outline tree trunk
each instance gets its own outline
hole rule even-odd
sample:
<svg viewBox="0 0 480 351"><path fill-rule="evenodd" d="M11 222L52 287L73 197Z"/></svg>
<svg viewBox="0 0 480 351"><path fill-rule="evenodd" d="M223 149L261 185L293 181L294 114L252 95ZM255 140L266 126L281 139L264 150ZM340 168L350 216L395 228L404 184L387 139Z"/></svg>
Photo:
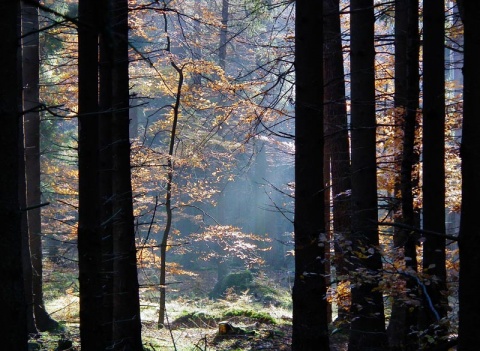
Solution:
<svg viewBox="0 0 480 351"><path fill-rule="evenodd" d="M98 156L99 168L98 172L99 190L99 234L102 244L102 270L101 274L102 296L102 324L105 349L113 345L113 330L112 326L113 314L113 302L114 296L113 292L114 270L113 263L115 258L113 250L112 174L112 137L111 133L112 121L112 84L113 54L111 26L111 0L101 0L99 6L101 17L99 21L99 45L100 49L99 76L99 108L98 123L99 147Z"/></svg>
<svg viewBox="0 0 480 351"><path fill-rule="evenodd" d="M457 350L462 351L473 350L480 342L480 335L477 328L480 315L480 301L478 297L478 289L476 284L472 283L478 281L478 267L480 267L480 236L478 222L478 200L480 196L480 185L479 181L480 171L480 120L478 116L478 103L480 99L480 42L480 1L464 1L464 66L463 70L464 78L464 107L461 151L462 163L462 207L459 240L460 254L459 303L459 325Z"/></svg>
<svg viewBox="0 0 480 351"><path fill-rule="evenodd" d="M364 350L383 350L386 346L384 307L382 293L378 288L378 276L382 269L381 257L378 248L379 242L377 222L378 217L376 164L376 119L375 114L374 21L373 0L351 0L351 7L351 104L351 108L352 190L352 227L351 240L353 248L352 257L353 268L352 277L351 325L349 343L349 351Z"/></svg>
<svg viewBox="0 0 480 351"><path fill-rule="evenodd" d="M327 309L324 259L325 259L325 213L323 170L323 150L324 146L323 113L323 72L321 64L323 57L323 14L322 3L305 0L297 0L296 5L295 36L295 64L296 86L295 121L295 217L294 221L295 241L295 279L292 293L293 311L292 350L329 350Z"/></svg>
<svg viewBox="0 0 480 351"><path fill-rule="evenodd" d="M104 349L105 344L103 335L102 320L99 316L102 310L102 290L100 276L102 264L101 250L102 244L98 229L98 213L99 209L98 198L98 91L98 51L97 2L90 0L79 0L78 52L78 102L79 106L78 129L78 160L79 182L78 258L79 263L80 305L80 334L82 346L82 350L91 351Z"/></svg>
<svg viewBox="0 0 480 351"><path fill-rule="evenodd" d="M158 323L157 324L160 329L165 323L166 288L166 255L168 243L168 239L170 234L173 216L171 203L174 168L173 158L178 120L179 116L180 101L181 97L184 78L182 70L172 62L171 63L179 75L178 79L176 96L176 100L173 106L173 120L170 138L167 165L167 182L165 203L166 211L166 222L161 244L160 248L161 252L160 283L160 307Z"/></svg>
<svg viewBox="0 0 480 351"><path fill-rule="evenodd" d="M413 191L415 180L413 176L414 165L418 162L418 154L415 149L415 130L417 126L417 115L419 96L419 63L418 0L397 0L395 4L395 107L400 115L397 122L403 127L403 143L402 147L399 184L401 209L402 217L395 220L411 228L416 228L415 214L413 200ZM388 331L390 348L394 350L415 349L416 345L411 332L415 327L417 318L416 307L409 305L405 305L403 299L396 299L392 306L392 311ZM402 229L396 229L394 235L394 248L403 248L404 256L409 258L404 262L410 274L416 274L417 270L416 247L416 239L417 235L410 230ZM406 285L407 291L415 296L418 288L412 279L407 279Z"/></svg>
<svg viewBox="0 0 480 351"><path fill-rule="evenodd" d="M27 213L29 242L32 268L32 285L34 314L37 328L41 331L53 330L58 326L57 322L50 317L45 308L43 296L43 278L41 222L41 207L32 208L41 205L40 172L40 149L39 78L39 42L38 7L29 3L22 3L23 60L23 108L25 112L24 119L25 160L26 180L26 207L30 208Z"/></svg>
<svg viewBox="0 0 480 351"><path fill-rule="evenodd" d="M22 88L19 92L22 100L22 110L25 111L20 119L20 127L18 163L19 163L18 198L20 203L21 213L22 251L23 277L25 285L25 299L27 303L27 326L29 334L34 334L39 333L35 324L35 319L33 305L33 273L30 249L29 230L27 215L27 187L25 155L26 154L25 133L25 126L27 122L27 117L31 114L26 111L36 107L31 95L31 81L29 81L30 75L35 68L29 65L32 58L29 54L30 44L25 36L32 30L30 20L24 4L21 4L22 39L21 44L21 61L18 62L19 68L22 73Z"/></svg>
<svg viewBox="0 0 480 351"><path fill-rule="evenodd" d="M226 67L225 59L226 61L227 43L228 26L229 4L229 0L222 0L222 22L221 20L222 26L220 32L219 55L218 53L219 61L219 65L224 71Z"/></svg>
<svg viewBox="0 0 480 351"><path fill-rule="evenodd" d="M0 299L3 303L0 321L2 328L2 349L26 351L28 336L27 331L26 308L22 267L22 248L19 194L19 163L20 151L21 101L21 73L18 69L19 58L20 18L20 1L4 1L0 6L0 30L2 37L0 44L0 97L0 118L2 125L0 132L0 163L4 168L0 174L0 218L2 225L2 239L0 243L1 260L0 267L0 275L2 279L0 290Z"/></svg>
<svg viewBox="0 0 480 351"><path fill-rule="evenodd" d="M345 81L340 20L339 0L325 0L323 4L324 8L324 72L325 86L324 90L325 138L325 150L326 164L330 165L332 187L331 188L333 203L332 213L333 217L333 235L335 250L335 255L333 263L336 270L336 279L343 282L349 271L344 256L345 249L344 245L346 236L351 231L350 208L350 199L347 193L351 189L350 172L350 158L345 91ZM348 310L342 306L338 306L338 322L346 321Z"/></svg>
<svg viewBox="0 0 480 351"><path fill-rule="evenodd" d="M139 288L136 257L135 235L130 162L129 117L128 34L128 0L117 0L111 2L112 10L112 41L114 61L112 75L112 137L113 173L112 177L113 193L113 223L114 281L113 290L114 294L113 325L113 350L141 351L143 348L141 340L141 327L139 297Z"/></svg>
<svg viewBox="0 0 480 351"><path fill-rule="evenodd" d="M445 19L444 6L444 1L436 0L424 1L423 52L423 229L443 234L445 230L445 171L444 167L445 147L445 139L444 135L445 121L444 36L444 23ZM424 296L425 302L421 314L421 323L424 330L447 314L446 286L445 239L440 236L431 235L426 237L423 247L423 269L431 278L427 288L428 296ZM434 308L429 307L431 302Z"/></svg>
<svg viewBox="0 0 480 351"><path fill-rule="evenodd" d="M22 263L25 299L27 308L26 314L27 318L27 326L29 334L37 334L38 332L35 321L34 312L32 278L33 280L32 265L29 240L26 205L26 178L25 157L24 134L23 130L24 126L24 120L23 116L19 119L21 124L19 131L20 135L19 140L19 174L19 191L18 196L21 212L21 227L22 249ZM19 69L21 70L22 63L19 61Z"/></svg>

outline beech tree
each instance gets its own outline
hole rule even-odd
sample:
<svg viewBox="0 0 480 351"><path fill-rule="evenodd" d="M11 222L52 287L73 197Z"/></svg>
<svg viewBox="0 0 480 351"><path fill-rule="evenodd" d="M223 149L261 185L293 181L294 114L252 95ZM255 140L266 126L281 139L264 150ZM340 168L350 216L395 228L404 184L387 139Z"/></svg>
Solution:
<svg viewBox="0 0 480 351"><path fill-rule="evenodd" d="M324 132L323 127L323 72L321 63L323 59L323 5L321 1L298 0L295 5L295 81L296 91L295 114L295 211L294 227L295 243L295 279L292 293L293 305L293 317L292 350L328 350L329 346L325 272L325 246L327 238L325 232L325 205L324 198L323 165Z"/></svg>

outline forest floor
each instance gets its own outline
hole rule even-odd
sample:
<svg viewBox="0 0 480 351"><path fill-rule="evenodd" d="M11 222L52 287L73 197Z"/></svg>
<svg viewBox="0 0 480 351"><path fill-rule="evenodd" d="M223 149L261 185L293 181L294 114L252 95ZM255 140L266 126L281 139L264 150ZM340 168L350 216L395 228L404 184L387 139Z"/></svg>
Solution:
<svg viewBox="0 0 480 351"><path fill-rule="evenodd" d="M157 328L158 312L158 295L154 289L143 289L141 295L142 323L142 335L145 351L227 351L267 350L290 351L292 327L290 288L281 275L275 274L257 276L251 286L243 291L230 289L218 299L209 299L208 294L214 285L214 279L211 273L207 272L172 283L167 300L167 318L164 328ZM80 351L79 329L78 294L75 283L69 284L61 279L66 288L63 293L46 294L46 307L53 317L62 324L64 330L54 333L41 333L36 339L40 350L55 350L60 339L65 338L73 341L74 350ZM346 341L342 333L331 336L331 351L346 351ZM235 329L226 334L220 334L219 329L220 322L226 322ZM55 274L55 287L59 285L59 276ZM47 280L46 287L53 287ZM73 273L70 278L75 278Z"/></svg>

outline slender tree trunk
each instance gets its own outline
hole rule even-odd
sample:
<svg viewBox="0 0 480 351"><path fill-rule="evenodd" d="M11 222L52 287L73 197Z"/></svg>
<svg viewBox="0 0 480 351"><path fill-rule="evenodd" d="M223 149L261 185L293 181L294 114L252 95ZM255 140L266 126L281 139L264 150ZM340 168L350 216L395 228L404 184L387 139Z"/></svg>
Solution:
<svg viewBox="0 0 480 351"><path fill-rule="evenodd" d="M461 152L462 162L462 207L459 242L460 252L459 310L458 351L468 351L474 349L480 342L480 333L478 333L478 323L480 316L480 303L477 286L474 282L478 280L478 269L480 265L480 236L478 222L478 200L480 196L480 120L478 116L478 103L480 99L480 21L480 1L464 1L464 62L463 72L464 76L464 109Z"/></svg>
<svg viewBox="0 0 480 351"><path fill-rule="evenodd" d="M112 21L113 52L114 62L112 74L112 140L113 170L112 180L113 190L113 224L114 272L115 276L113 289L114 295L113 326L114 350L139 351L143 349L141 338L141 327L139 297L139 287L137 270L133 205L130 163L129 116L128 31L128 0L116 0L111 3L112 9L111 17Z"/></svg>
<svg viewBox="0 0 480 351"><path fill-rule="evenodd" d="M22 3L23 60L23 104L25 113L24 120L25 158L26 182L26 206L30 208L41 205L40 174L40 129L39 98L39 42L38 7L32 4ZM37 328L41 331L52 330L58 326L57 322L52 319L46 311L43 296L43 278L41 222L41 208L31 208L27 213L28 223L28 231L32 269L32 285L34 314Z"/></svg>
<svg viewBox="0 0 480 351"><path fill-rule="evenodd" d="M82 350L89 351L101 350L105 347L102 325L102 319L98 317L102 310L102 290L100 276L102 264L101 248L102 244L98 229L98 213L99 209L98 198L98 104L98 51L97 2L92 0L79 0L78 54L78 102L79 106L78 129L79 210L78 233L78 246L80 297L80 334L82 346Z"/></svg>
<svg viewBox="0 0 480 351"><path fill-rule="evenodd" d="M0 288L0 299L3 303L0 319L2 342L2 348L9 350L15 350L26 351L28 336L27 331L26 308L22 267L22 247L19 194L19 158L21 154L20 146L21 106L21 71L18 70L20 37L20 1L3 1L0 6L0 30L2 37L0 44L0 97L0 118L2 125L0 132L0 162L4 168L0 174L0 218L2 225L2 240L0 240L0 261L0 274L2 281Z"/></svg>
<svg viewBox="0 0 480 351"><path fill-rule="evenodd" d="M353 284L352 289L351 325L349 343L349 351L364 350L383 350L386 346L384 307L382 293L379 289L378 283L379 275L382 269L381 257L378 249L379 241L377 224L378 216L376 164L376 119L375 115L374 20L373 0L351 0L351 105L352 189L352 230L351 239L353 248L352 259L354 266L351 280Z"/></svg>
<svg viewBox="0 0 480 351"><path fill-rule="evenodd" d="M292 350L329 350L329 345L325 274L325 211L323 169L324 134L323 125L323 71L322 67L323 53L323 5L321 1L297 0L296 5L295 34L295 61L296 83L295 126L295 218L294 222L295 240L295 279L292 293L293 305L293 317Z"/></svg>
<svg viewBox="0 0 480 351"><path fill-rule="evenodd" d="M173 106L173 121L169 145L167 164L167 183L165 203L167 218L160 249L161 251L160 286L160 307L158 323L159 328L165 324L166 288L166 255L168 243L172 222L173 215L171 201L174 170L174 165L173 158L179 113L180 103L184 78L183 71L171 61L172 65L179 75L178 80L175 104Z"/></svg>
<svg viewBox="0 0 480 351"><path fill-rule="evenodd" d="M397 0L395 4L395 107L400 114L397 123L403 127L403 143L400 168L399 187L401 198L400 202L402 216L396 220L411 228L417 227L413 202L413 191L415 180L413 176L414 166L418 161L418 154L415 150L415 130L417 126L417 115L419 96L419 63L418 0ZM415 328L417 315L415 306L407 305L400 299L396 299L393 304L391 317L388 329L390 348L394 350L415 349L417 346L412 336L412 328ZM409 270L409 274L416 274L417 270L416 247L416 236L412 230L396 229L394 239L394 247L404 249L405 265ZM406 287L410 294L409 298L414 298L418 288L414 279L407 279Z"/></svg>
<svg viewBox="0 0 480 351"><path fill-rule="evenodd" d="M427 0L423 2L424 10L423 41L424 45L423 50L423 229L445 234L445 166L444 162L445 152L445 139L444 135L445 121L444 35L444 24L445 20L444 1L436 0ZM423 245L423 269L431 278L427 288L428 296L424 296L425 302L423 307L421 323L424 329L446 316L447 311L446 288L445 239L440 236L429 235Z"/></svg>
<svg viewBox="0 0 480 351"><path fill-rule="evenodd" d="M345 249L344 245L346 236L351 231L350 208L350 199L347 193L351 189L350 172L350 158L345 91L345 76L344 72L339 2L338 0L325 0L323 4L324 8L324 67L325 91L324 95L325 131L325 151L326 163L330 165L333 206L333 236L335 248L335 255L333 263L336 270L337 280L344 281L348 273L348 269L344 255ZM346 322L348 311L344 306L338 306L338 322Z"/></svg>
<svg viewBox="0 0 480 351"><path fill-rule="evenodd" d="M220 30L220 36L219 55L218 53L219 59L219 66L225 70L226 66L225 59L226 61L227 45L228 24L229 10L229 0L222 0L222 27Z"/></svg>

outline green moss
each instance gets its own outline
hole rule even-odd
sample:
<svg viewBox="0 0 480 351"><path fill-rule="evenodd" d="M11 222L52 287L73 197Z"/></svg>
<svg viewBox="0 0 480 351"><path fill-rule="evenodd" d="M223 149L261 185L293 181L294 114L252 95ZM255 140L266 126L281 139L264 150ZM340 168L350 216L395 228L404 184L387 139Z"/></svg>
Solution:
<svg viewBox="0 0 480 351"><path fill-rule="evenodd" d="M189 327L194 327L192 328L198 327L202 328L207 327L212 327L216 326L218 318L202 311L195 311L191 312L185 312L171 323L172 328L184 327L188 328Z"/></svg>
<svg viewBox="0 0 480 351"><path fill-rule="evenodd" d="M246 317L257 320L258 322L265 323L276 324L276 322L274 318L267 312L259 312L251 310L233 309L228 311L224 314L224 317Z"/></svg>

